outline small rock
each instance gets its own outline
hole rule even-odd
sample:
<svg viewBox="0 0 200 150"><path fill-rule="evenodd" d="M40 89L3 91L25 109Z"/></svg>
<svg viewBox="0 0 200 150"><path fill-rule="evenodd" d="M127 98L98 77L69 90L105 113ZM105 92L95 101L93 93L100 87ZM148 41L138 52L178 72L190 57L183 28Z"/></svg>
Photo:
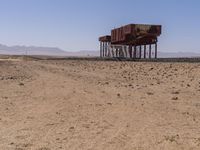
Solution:
<svg viewBox="0 0 200 150"><path fill-rule="evenodd" d="M149 70L149 71L154 69L152 66Z"/></svg>
<svg viewBox="0 0 200 150"><path fill-rule="evenodd" d="M24 83L19 83L20 86L24 86Z"/></svg>
<svg viewBox="0 0 200 150"><path fill-rule="evenodd" d="M178 100L178 97L173 97L172 100Z"/></svg>
<svg viewBox="0 0 200 150"><path fill-rule="evenodd" d="M110 84L108 83L110 82L105 82L106 85Z"/></svg>
<svg viewBox="0 0 200 150"><path fill-rule="evenodd" d="M153 95L155 94L151 92L147 92L148 95Z"/></svg>
<svg viewBox="0 0 200 150"><path fill-rule="evenodd" d="M76 129L73 127L68 128L71 130Z"/></svg>
<svg viewBox="0 0 200 150"><path fill-rule="evenodd" d="M179 94L179 92L177 91L173 91L172 94Z"/></svg>

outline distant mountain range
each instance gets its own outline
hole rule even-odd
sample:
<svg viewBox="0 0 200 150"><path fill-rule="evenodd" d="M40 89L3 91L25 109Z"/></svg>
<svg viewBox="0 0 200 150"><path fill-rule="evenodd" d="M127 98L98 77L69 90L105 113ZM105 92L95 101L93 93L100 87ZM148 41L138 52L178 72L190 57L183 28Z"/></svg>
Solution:
<svg viewBox="0 0 200 150"><path fill-rule="evenodd" d="M58 48L50 47L41 47L29 46L31 47L23 46L14 46L8 47L10 46L2 45L0 43L0 54L17 55L27 55L25 54L32 55L55 55L62 56L67 55L67 52L64 51Z"/></svg>
<svg viewBox="0 0 200 150"><path fill-rule="evenodd" d="M65 51L59 48L55 47L45 47L27 46L8 46L0 44L0 54L9 55L39 55L56 56L92 56L98 56L99 54L99 52L97 51L83 51L73 52Z"/></svg>
<svg viewBox="0 0 200 150"><path fill-rule="evenodd" d="M56 56L75 56L88 57L99 56L99 51L83 51L73 52L65 51L59 48L55 47L45 47L27 46L11 46L1 45L0 43L0 54L11 55L39 55ZM200 57L200 53L184 52L159 52L158 55L158 57L163 58L180 57Z"/></svg>

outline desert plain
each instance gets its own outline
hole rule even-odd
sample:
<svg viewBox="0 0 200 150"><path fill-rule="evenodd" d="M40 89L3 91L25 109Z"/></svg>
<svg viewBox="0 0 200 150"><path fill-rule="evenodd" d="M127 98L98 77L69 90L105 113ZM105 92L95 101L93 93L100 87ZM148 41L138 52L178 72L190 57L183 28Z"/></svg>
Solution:
<svg viewBox="0 0 200 150"><path fill-rule="evenodd" d="M13 59L0 59L0 150L200 150L200 63L183 63L141 62L111 61L68 60L37 60L31 59L13 58Z"/></svg>

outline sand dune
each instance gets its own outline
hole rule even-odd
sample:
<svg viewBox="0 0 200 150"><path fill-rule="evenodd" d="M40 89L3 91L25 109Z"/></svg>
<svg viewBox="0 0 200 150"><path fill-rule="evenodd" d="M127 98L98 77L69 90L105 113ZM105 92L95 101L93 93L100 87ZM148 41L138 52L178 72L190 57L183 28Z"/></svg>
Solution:
<svg viewBox="0 0 200 150"><path fill-rule="evenodd" d="M58 149L69 150L76 150L80 149L87 150L175 150L187 150L191 149L196 150L200 149L200 63L162 63L128 62L72 60L24 61L12 61L2 60L0 66L0 149L4 150L54 150Z"/></svg>

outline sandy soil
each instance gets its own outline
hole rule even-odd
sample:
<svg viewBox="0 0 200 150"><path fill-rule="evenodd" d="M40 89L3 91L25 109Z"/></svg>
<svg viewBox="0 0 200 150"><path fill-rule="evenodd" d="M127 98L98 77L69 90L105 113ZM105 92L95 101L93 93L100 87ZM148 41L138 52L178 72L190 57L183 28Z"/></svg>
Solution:
<svg viewBox="0 0 200 150"><path fill-rule="evenodd" d="M200 63L157 63L129 62L77 61L70 60L50 61L1 61L0 62L0 150L57 150L61 149L66 150L168 150L200 150Z"/></svg>

